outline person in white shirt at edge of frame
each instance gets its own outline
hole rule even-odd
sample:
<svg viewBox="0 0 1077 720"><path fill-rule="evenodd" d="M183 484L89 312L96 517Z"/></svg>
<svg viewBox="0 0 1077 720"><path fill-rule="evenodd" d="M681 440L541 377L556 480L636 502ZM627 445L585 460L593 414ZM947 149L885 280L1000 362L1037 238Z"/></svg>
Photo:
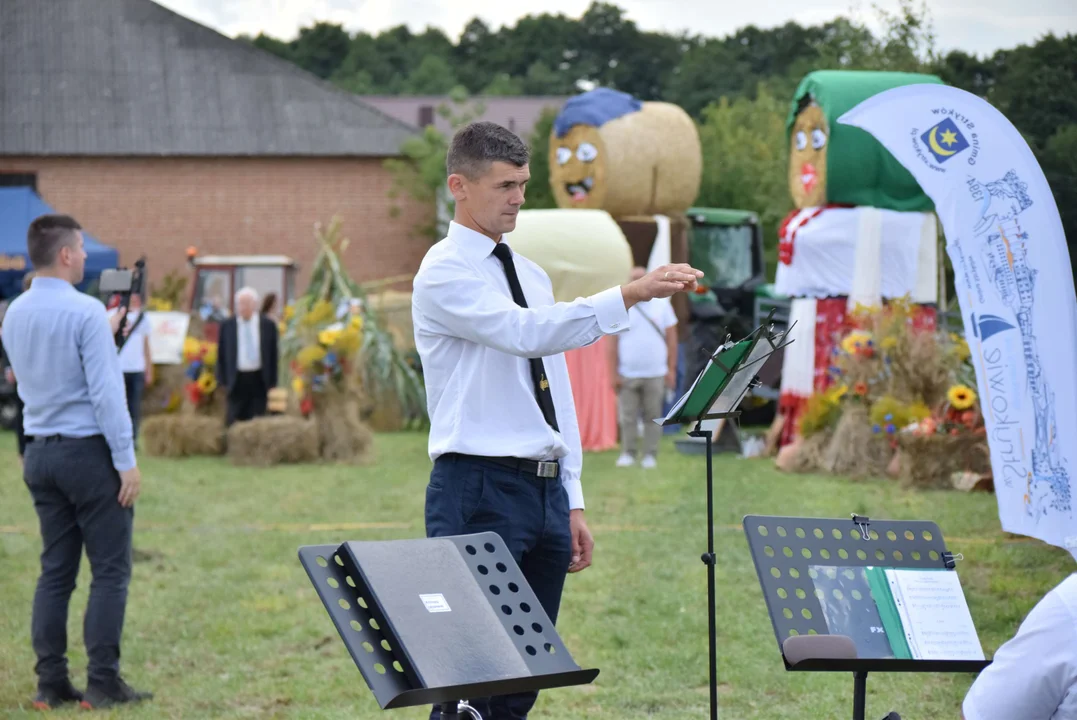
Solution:
<svg viewBox="0 0 1077 720"><path fill-rule="evenodd" d="M126 338L123 346L119 351L120 366L124 376L127 403L133 429L133 439L137 448L143 390L154 383L154 368L151 355L149 322L142 312L142 297L135 294L130 297L129 305L130 311L125 324ZM109 310L110 318L117 314L118 306Z"/></svg>
<svg viewBox="0 0 1077 720"><path fill-rule="evenodd" d="M990 665L978 676L965 697L962 708L962 719L967 720L1077 720L1077 574L1071 574L1042 598L1021 624L1015 636L1001 646L995 654Z"/></svg>
<svg viewBox="0 0 1077 720"><path fill-rule="evenodd" d="M578 426L564 352L629 328L629 309L637 303L694 290L701 273L684 264L664 265L639 279L572 302L555 303L550 278L536 263L513 253L504 235L514 229L529 177L529 149L517 135L494 123L477 121L456 132L447 154L448 187L455 200L455 211L446 236L428 251L415 278L412 305L416 346L421 359L431 425L428 452L434 464L426 491L425 522L429 538L492 531L500 534L552 622L556 621L566 574L582 571L591 564L593 540L585 521L581 480L582 456ZM488 720L525 719L537 697L536 691L468 701ZM430 717L439 720L439 708L435 705Z"/></svg>
<svg viewBox="0 0 1077 720"><path fill-rule="evenodd" d="M639 435L638 427L641 419L643 424L642 467L647 470L656 467L656 457L663 428L652 421L661 416L666 392L675 389L677 356L677 318L670 303L659 300L637 304L629 310L631 329L610 338L608 351L613 390L617 393L622 452L616 464L619 468L635 465ZM637 280L646 274L646 268L634 267L630 280Z"/></svg>

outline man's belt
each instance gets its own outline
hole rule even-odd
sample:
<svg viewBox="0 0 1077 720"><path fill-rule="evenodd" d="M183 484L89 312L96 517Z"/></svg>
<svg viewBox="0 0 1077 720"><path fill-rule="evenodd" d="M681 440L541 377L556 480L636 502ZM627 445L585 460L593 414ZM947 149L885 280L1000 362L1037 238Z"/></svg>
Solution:
<svg viewBox="0 0 1077 720"><path fill-rule="evenodd" d="M560 464L556 461L539 461L509 457L497 457L470 455L451 452L450 457L454 456L460 458L490 462L511 469L534 475L543 478L558 478L560 474Z"/></svg>

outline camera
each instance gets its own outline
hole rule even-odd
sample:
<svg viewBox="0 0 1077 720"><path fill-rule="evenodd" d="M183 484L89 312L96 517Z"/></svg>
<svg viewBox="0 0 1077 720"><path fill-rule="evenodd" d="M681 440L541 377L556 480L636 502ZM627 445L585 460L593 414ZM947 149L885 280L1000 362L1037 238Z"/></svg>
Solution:
<svg viewBox="0 0 1077 720"><path fill-rule="evenodd" d="M121 320L115 338L117 348L122 348L126 340L126 313L129 309L131 296L136 294L141 297L144 293L144 285L146 258L143 254L131 269L125 268L107 269L102 271L98 283L98 291L103 297L118 294L121 298L120 306L126 312Z"/></svg>

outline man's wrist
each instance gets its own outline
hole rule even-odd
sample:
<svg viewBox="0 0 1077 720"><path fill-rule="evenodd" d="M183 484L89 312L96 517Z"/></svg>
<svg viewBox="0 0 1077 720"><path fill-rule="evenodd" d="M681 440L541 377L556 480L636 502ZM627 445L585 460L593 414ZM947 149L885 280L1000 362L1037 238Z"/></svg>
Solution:
<svg viewBox="0 0 1077 720"><path fill-rule="evenodd" d="M626 310L630 308L641 301L638 295L638 289L635 283L632 282L621 286L622 297L624 301Z"/></svg>

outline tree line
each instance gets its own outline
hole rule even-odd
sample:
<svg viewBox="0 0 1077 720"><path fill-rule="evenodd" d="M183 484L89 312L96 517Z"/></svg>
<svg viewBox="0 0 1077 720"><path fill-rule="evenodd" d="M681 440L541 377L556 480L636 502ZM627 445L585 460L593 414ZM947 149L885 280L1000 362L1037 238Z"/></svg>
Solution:
<svg viewBox="0 0 1077 720"><path fill-rule="evenodd" d="M570 95L593 85L617 88L643 99L679 104L697 120L706 161L699 206L745 208L761 213L770 246L776 241L776 225L791 206L786 185L787 148L784 123L792 93L802 76L815 69L889 70L937 74L944 82L984 97L1006 115L1022 133L1038 157L1054 193L1070 243L1077 243L1077 35L1046 35L1034 44L999 50L987 58L960 51L938 52L930 11L910 0L902 0L895 14L876 10L881 31L874 34L860 18L841 18L811 27L791 22L768 30L749 26L723 37L641 31L617 4L595 1L579 19L546 13L520 18L515 25L493 29L478 18L471 20L456 43L436 27L414 34L404 25L376 34L346 32L339 24L319 23L300 29L295 39L281 40L263 35L241 38L345 89L361 94L431 94L457 97L453 111L462 118L475 114L461 111L463 97L518 95ZM531 142L535 160L527 207L551 207L553 199L542 184L551 115L541 121ZM445 140L427 131L406 153L426 165L403 182L436 184L437 157Z"/></svg>

